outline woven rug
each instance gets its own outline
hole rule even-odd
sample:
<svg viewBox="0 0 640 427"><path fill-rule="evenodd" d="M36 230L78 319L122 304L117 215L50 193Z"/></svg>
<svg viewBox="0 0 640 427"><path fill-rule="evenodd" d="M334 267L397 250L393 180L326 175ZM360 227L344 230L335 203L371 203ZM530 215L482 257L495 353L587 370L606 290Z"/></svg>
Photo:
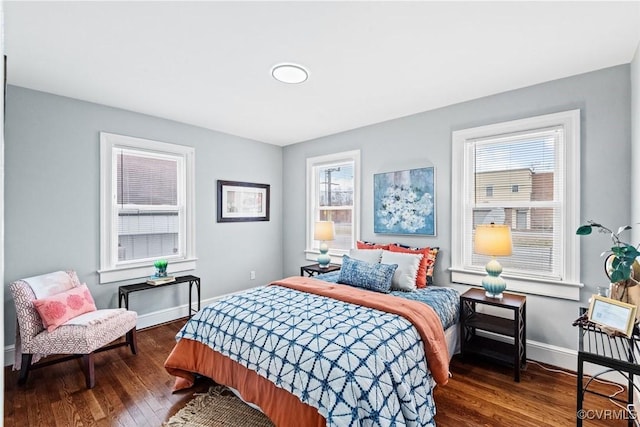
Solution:
<svg viewBox="0 0 640 427"><path fill-rule="evenodd" d="M207 393L199 394L177 413L162 425L165 427L230 427L234 426L251 427L273 427L274 425L264 414L246 404L225 387L217 385L210 388Z"/></svg>

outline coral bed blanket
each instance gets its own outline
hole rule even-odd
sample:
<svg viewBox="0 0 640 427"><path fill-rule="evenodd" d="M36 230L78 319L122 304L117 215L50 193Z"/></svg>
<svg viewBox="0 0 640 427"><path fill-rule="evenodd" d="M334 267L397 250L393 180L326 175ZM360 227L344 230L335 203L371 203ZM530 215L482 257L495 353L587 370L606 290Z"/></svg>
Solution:
<svg viewBox="0 0 640 427"><path fill-rule="evenodd" d="M278 425L352 425L358 425L364 421L371 425L425 426L434 425L435 406L432 394L432 378L444 385L448 378L448 354L441 322L430 307L417 302L308 278L292 277L252 290L225 298L203 309L188 322L177 335L178 342L165 364L167 372L191 381L194 373L199 373L238 390L244 399L258 405ZM425 361L425 353L428 359L429 370Z"/></svg>

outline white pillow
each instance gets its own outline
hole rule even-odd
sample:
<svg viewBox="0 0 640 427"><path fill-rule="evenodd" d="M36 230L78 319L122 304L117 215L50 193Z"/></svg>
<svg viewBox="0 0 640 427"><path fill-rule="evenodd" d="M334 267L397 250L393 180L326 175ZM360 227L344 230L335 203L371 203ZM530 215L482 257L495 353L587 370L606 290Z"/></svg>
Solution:
<svg viewBox="0 0 640 427"><path fill-rule="evenodd" d="M395 252L384 250L382 252L381 264L397 264L398 266L392 279L392 290L412 291L416 289L416 278L419 266L423 256L422 254L415 254Z"/></svg>
<svg viewBox="0 0 640 427"><path fill-rule="evenodd" d="M380 262L382 255L382 249L358 249L352 248L349 253L349 257L355 259L366 262L374 264Z"/></svg>

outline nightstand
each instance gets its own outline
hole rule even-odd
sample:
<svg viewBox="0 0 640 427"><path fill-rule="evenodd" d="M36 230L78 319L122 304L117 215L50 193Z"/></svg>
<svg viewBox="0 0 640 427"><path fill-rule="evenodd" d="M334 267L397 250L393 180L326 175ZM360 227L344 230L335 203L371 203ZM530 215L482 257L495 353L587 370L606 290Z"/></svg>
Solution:
<svg viewBox="0 0 640 427"><path fill-rule="evenodd" d="M514 367L514 378L515 382L520 382L520 370L526 366L526 297L504 292L503 297L499 299L487 297L484 290L475 288L467 291L460 297L462 334L461 339L461 351L464 359L468 360L469 356L476 356L485 358ZM512 318L506 318L484 313L477 312L478 305L492 306L512 311ZM499 337L494 338L489 334L477 334L477 331L489 332ZM512 344L510 339L500 340L499 336L512 338Z"/></svg>
<svg viewBox="0 0 640 427"><path fill-rule="evenodd" d="M307 277L312 277L319 274L340 270L341 265L337 264L330 264L324 268L320 267L318 263L300 267L300 275L304 277L306 272Z"/></svg>

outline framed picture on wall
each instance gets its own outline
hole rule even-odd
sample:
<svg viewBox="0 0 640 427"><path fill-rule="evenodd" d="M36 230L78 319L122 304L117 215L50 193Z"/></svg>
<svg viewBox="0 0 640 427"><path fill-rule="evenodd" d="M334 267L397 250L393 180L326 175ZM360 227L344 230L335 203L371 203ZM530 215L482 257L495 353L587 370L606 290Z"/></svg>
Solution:
<svg viewBox="0 0 640 427"><path fill-rule="evenodd" d="M270 185L242 182L219 180L217 182L217 222L236 222L259 221L269 221L270 189Z"/></svg>
<svg viewBox="0 0 640 427"><path fill-rule="evenodd" d="M421 235L436 236L435 217L435 176L433 167L427 167L400 171L374 174L374 233Z"/></svg>

